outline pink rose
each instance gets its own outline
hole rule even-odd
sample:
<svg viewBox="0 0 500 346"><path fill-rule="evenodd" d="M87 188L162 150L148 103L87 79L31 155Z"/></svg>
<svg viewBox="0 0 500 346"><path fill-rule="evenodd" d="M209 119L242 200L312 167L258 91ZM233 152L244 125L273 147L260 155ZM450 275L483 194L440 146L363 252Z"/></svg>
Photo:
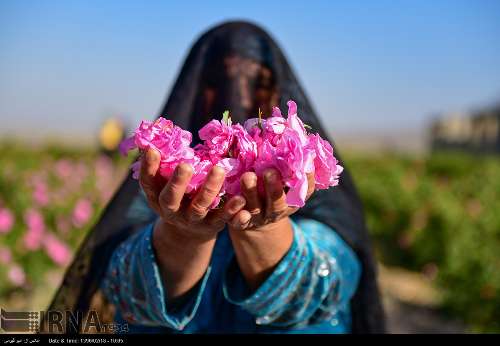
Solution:
<svg viewBox="0 0 500 346"><path fill-rule="evenodd" d="M24 285L26 281L26 275L22 267L16 264L12 266L11 266L9 270L7 275L9 280L14 286L19 286L17 287Z"/></svg>
<svg viewBox="0 0 500 346"><path fill-rule="evenodd" d="M194 167L193 174L187 189L186 192L192 196L196 194L201 186L203 185L210 170L213 168L214 164L209 160L200 160L194 163ZM224 186L214 200L209 208L215 208L219 203L221 198L225 193ZM217 165L224 169L226 173L231 169L231 163L225 159L220 161Z"/></svg>
<svg viewBox="0 0 500 346"><path fill-rule="evenodd" d="M232 131L234 135L234 142L230 152L230 157L238 158L241 161L245 162L245 167L250 167L255 159L257 155L257 144L254 139L250 135L240 124L232 125Z"/></svg>
<svg viewBox="0 0 500 346"><path fill-rule="evenodd" d="M231 196L241 194L240 179L245 172L252 171L261 177L266 169L274 168L279 171L285 185L288 189L286 197L289 205L299 207L304 205L308 187L307 174L314 172L316 180L316 189L323 189L337 185L343 168L338 163L333 154L333 147L318 135L309 135L297 112L297 104L291 100L287 102L288 107L287 118L283 117L278 107L273 107L272 116L268 118L254 118L246 120L243 125L231 123L229 112L225 112L222 120L212 120L198 131L202 143L190 148L192 137L190 133L174 125L171 121L161 118L153 122L143 121L132 137L122 142L121 151L125 153L134 148L138 148L143 151L152 148L161 153L160 174L168 179L178 164L182 162L190 164L193 170L193 175L187 189L187 194L194 195L203 184L209 171L215 164L225 170L225 180L223 186L212 206L214 208L225 194ZM134 179L139 177L140 161L132 165ZM263 193L262 179L259 179L258 191Z"/></svg>
<svg viewBox="0 0 500 346"><path fill-rule="evenodd" d="M0 233L6 233L10 232L14 224L14 216L12 212L9 209L5 208L0 208Z"/></svg>
<svg viewBox="0 0 500 346"><path fill-rule="evenodd" d="M171 133L175 126L172 121L159 117L155 122L147 121L142 121L139 127L135 132L134 137L134 142L135 146L142 150L146 150L152 148L157 150L161 152L161 148L165 148L165 143L168 142L171 136ZM134 146L130 142L126 140L125 148L127 149ZM187 134L190 136L190 133Z"/></svg>
<svg viewBox="0 0 500 346"><path fill-rule="evenodd" d="M93 209L92 204L88 199L81 199L79 200L78 200L74 208L72 216L72 219L74 226L79 227L83 227L90 219L93 213Z"/></svg>
<svg viewBox="0 0 500 346"><path fill-rule="evenodd" d="M194 158L194 151L190 146L192 139L191 133L176 126L169 120L162 118L158 118L155 122L146 121L142 121L140 125L132 137L125 139L120 145L120 151L124 154L133 149L138 148L143 151L147 150L151 148L157 150L160 155L160 166L159 173L163 176L168 179L179 162L193 162ZM132 167L134 174L134 178L138 178L141 164L136 162Z"/></svg>
<svg viewBox="0 0 500 346"><path fill-rule="evenodd" d="M125 156L129 153L128 152L136 148L137 146L135 142L135 136L133 136L123 140L119 145L119 150L122 155Z"/></svg>
<svg viewBox="0 0 500 346"><path fill-rule="evenodd" d="M305 163L306 163L303 149L299 134L290 128L287 128L284 132L279 143L276 147L276 164L281 175L285 185L289 187L286 197L287 202L290 206L301 207L304 205L308 187L308 183L305 168Z"/></svg>
<svg viewBox="0 0 500 346"><path fill-rule="evenodd" d="M281 117L273 117L263 120L262 124L263 130L263 140L267 140L274 145L277 145L282 135L287 127L287 120Z"/></svg>
<svg viewBox="0 0 500 346"><path fill-rule="evenodd" d="M229 195L238 195L241 193L240 182L240 178L242 174L253 169L254 163L258 153L257 150L257 144L244 128L239 124L232 125L232 129L234 137L233 144L229 151L229 157L220 161L227 160L222 164L226 167L230 167L230 169L226 171L226 178L224 188Z"/></svg>
<svg viewBox="0 0 500 346"><path fill-rule="evenodd" d="M198 189L204 182L210 170L213 166L213 164L210 160L206 159L204 160L196 160L193 166L193 174L191 178L189 185L188 183L187 193L195 193Z"/></svg>
<svg viewBox="0 0 500 346"><path fill-rule="evenodd" d="M212 162L216 162L222 157L226 156L232 143L233 139L233 132L231 126L228 125L221 121L216 120L212 120L203 127L198 132L200 139L204 141L204 145Z"/></svg>
<svg viewBox="0 0 500 346"><path fill-rule="evenodd" d="M42 240L46 229L44 221L42 214L38 210L31 209L25 212L24 219L28 229L24 236L24 244L28 250L37 250L41 245Z"/></svg>
<svg viewBox="0 0 500 346"><path fill-rule="evenodd" d="M56 264L60 266L64 266L68 264L71 258L71 252L68 246L53 235L48 233L44 240L44 247L47 254Z"/></svg>
<svg viewBox="0 0 500 346"><path fill-rule="evenodd" d="M263 172L269 168L276 168L280 173L285 186L289 187L286 197L287 203L291 206L301 207L305 204L305 200L308 186L306 173L310 173L314 171L313 161L315 153L312 149L306 147L307 143L307 133L303 124L297 114L297 108L295 102L289 101L288 119L284 119L281 115L279 108L273 108L273 117L261 121L262 133L262 142L259 143L259 154L254 167L258 176L262 176ZM252 130L259 123L255 120L248 120L246 126Z"/></svg>
<svg viewBox="0 0 500 346"><path fill-rule="evenodd" d="M338 185L339 177L343 170L342 166L338 164L338 160L333 156L333 149L330 143L322 138L317 134L311 134L308 139L308 143L307 147L315 152L314 162L315 182L315 189L326 189L332 186Z"/></svg>
<svg viewBox="0 0 500 346"><path fill-rule="evenodd" d="M49 199L48 190L46 183L42 180L37 180L34 185L33 198L35 202L36 203L40 206L45 206L49 203Z"/></svg>
<svg viewBox="0 0 500 346"><path fill-rule="evenodd" d="M62 180L64 180L70 177L72 173L73 169L73 165L72 165L71 161L65 159L61 159L56 162L55 167L55 172L58 178Z"/></svg>
<svg viewBox="0 0 500 346"><path fill-rule="evenodd" d="M235 158L226 158L219 161L218 166L224 169L225 173L225 179L223 187L223 192L228 194L232 196L235 195L239 195L241 192L240 183L241 171L244 171L244 164L239 159Z"/></svg>

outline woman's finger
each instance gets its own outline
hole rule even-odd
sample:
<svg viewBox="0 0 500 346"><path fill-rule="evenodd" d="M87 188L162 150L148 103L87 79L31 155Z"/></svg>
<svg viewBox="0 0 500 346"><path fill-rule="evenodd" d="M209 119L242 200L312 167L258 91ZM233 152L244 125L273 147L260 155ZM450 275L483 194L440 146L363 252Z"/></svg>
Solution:
<svg viewBox="0 0 500 346"><path fill-rule="evenodd" d="M314 173L307 173L308 187L306 198L306 201L312 195L315 189L315 180Z"/></svg>
<svg viewBox="0 0 500 346"><path fill-rule="evenodd" d="M195 222L200 220L204 218L208 212L211 205L216 197L219 193L222 187L224 180L224 176L225 174L223 169L217 166L214 166L209 173L204 184L194 197L187 211L186 218L191 222Z"/></svg>
<svg viewBox="0 0 500 346"><path fill-rule="evenodd" d="M246 203L246 201L244 197L240 196L234 196L224 205L223 212L221 217L224 222L228 222L241 210L242 210Z"/></svg>
<svg viewBox="0 0 500 346"><path fill-rule="evenodd" d="M141 160L141 166L140 173L139 182L142 188L145 193L147 198L150 205L155 211L159 213L160 211L159 201L158 200L161 189L161 177L157 176L157 172L159 168L160 164L160 154L154 149L149 148L143 156Z"/></svg>
<svg viewBox="0 0 500 346"><path fill-rule="evenodd" d="M223 227L225 223L230 222L233 217L241 210L242 210L246 203L246 200L241 196L234 196L229 200L225 203L223 208L216 211L206 218L207 222L217 227Z"/></svg>
<svg viewBox="0 0 500 346"><path fill-rule="evenodd" d="M285 214L288 206L286 202L286 196L284 191L283 186L279 172L275 169L269 169L264 172L264 183L266 194L266 218L272 222L277 220L281 216Z"/></svg>
<svg viewBox="0 0 500 346"><path fill-rule="evenodd" d="M257 177L255 173L251 172L247 172L242 175L240 182L242 193L246 201L246 208L250 214L255 215L260 214L262 209L261 204L258 193L257 184Z"/></svg>
<svg viewBox="0 0 500 346"><path fill-rule="evenodd" d="M235 230L244 230L249 226L252 216L247 210L243 209L243 210L239 211L229 222L230 227Z"/></svg>
<svg viewBox="0 0 500 346"><path fill-rule="evenodd" d="M159 198L160 205L163 215L168 215L176 212L180 209L181 203L187 187L191 179L192 175L192 169L190 165L184 163L180 163L176 168L172 176L161 192Z"/></svg>

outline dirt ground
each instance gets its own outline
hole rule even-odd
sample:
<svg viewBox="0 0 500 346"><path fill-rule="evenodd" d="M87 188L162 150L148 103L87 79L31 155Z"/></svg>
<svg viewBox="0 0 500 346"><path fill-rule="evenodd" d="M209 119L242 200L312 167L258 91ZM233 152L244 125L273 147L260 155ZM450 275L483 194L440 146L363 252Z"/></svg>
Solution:
<svg viewBox="0 0 500 346"><path fill-rule="evenodd" d="M393 333L466 333L466 327L458 321L453 321L444 317L437 308L440 300L440 295L423 275L398 268L386 268L381 266L379 272L379 284L382 292L387 321L388 332Z"/></svg>

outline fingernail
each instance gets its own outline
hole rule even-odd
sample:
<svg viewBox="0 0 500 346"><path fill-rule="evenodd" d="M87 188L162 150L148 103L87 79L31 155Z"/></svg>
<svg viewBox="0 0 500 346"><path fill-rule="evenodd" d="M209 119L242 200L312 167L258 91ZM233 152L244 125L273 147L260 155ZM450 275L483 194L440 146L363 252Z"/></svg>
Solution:
<svg viewBox="0 0 500 346"><path fill-rule="evenodd" d="M241 221L241 225L243 226L249 222L251 218L251 215L246 215L242 217Z"/></svg>
<svg viewBox="0 0 500 346"><path fill-rule="evenodd" d="M181 163L176 168L175 172L176 176L181 177L188 174L190 172L191 168L189 165Z"/></svg>
<svg viewBox="0 0 500 346"><path fill-rule="evenodd" d="M146 155L146 161L151 164L152 162L153 164L156 160L156 154L154 150L155 149L149 149L147 150Z"/></svg>
<svg viewBox="0 0 500 346"><path fill-rule="evenodd" d="M246 200L242 197L236 197L237 201L234 203L236 203L236 207L239 208L243 207L246 203Z"/></svg>
<svg viewBox="0 0 500 346"><path fill-rule="evenodd" d="M222 168L216 165L213 168L213 173L218 176L224 175L225 174L225 170Z"/></svg>
<svg viewBox="0 0 500 346"><path fill-rule="evenodd" d="M250 188L256 185L257 181L257 176L254 174L250 174L252 175L247 175L247 176L244 180L245 185L249 188Z"/></svg>
<svg viewBox="0 0 500 346"><path fill-rule="evenodd" d="M277 175L275 171L268 171L267 173L266 171L266 176L265 176L267 181L271 183L274 183L277 179Z"/></svg>

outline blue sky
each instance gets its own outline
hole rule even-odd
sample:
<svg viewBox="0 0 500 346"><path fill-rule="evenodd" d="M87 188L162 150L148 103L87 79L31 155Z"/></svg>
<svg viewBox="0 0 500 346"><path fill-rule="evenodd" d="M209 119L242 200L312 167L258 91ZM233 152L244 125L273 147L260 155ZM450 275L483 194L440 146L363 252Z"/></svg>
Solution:
<svg viewBox="0 0 500 346"><path fill-rule="evenodd" d="M154 117L163 103L191 44L207 28L222 21L232 19L248 19L264 26L280 43L325 123L333 133L380 132L423 129L436 112L474 109L500 100L500 1L491 0L385 1L179 1L46 1L0 0L0 134L37 135L92 136L104 117L110 114L121 114L135 124L141 119Z"/></svg>

